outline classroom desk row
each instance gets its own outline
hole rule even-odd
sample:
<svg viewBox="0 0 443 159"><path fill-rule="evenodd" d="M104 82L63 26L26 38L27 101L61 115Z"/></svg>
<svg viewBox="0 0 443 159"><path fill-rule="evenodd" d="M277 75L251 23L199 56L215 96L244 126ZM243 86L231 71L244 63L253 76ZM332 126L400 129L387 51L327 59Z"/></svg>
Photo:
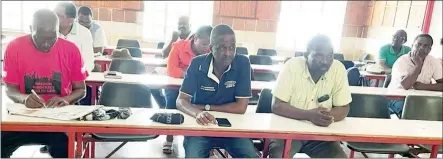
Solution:
<svg viewBox="0 0 443 159"><path fill-rule="evenodd" d="M145 84L152 88L173 88L177 89L182 85L183 79L179 78L175 78L164 75L144 74L143 75L137 74L122 74L122 79L106 78L104 77L104 73L98 72L91 72L86 81L87 85L91 86L92 90L96 90L98 87L102 86L104 82L111 82L133 84ZM372 94L386 96L392 99L403 99L409 95L432 96L443 96L441 92L431 91L414 90L392 89L373 87L350 86L351 93L358 94ZM253 92L260 92L262 89L267 88L272 89L276 82L252 81L251 86ZM94 105L97 95L97 91L92 91L92 102Z"/></svg>
<svg viewBox="0 0 443 159"><path fill-rule="evenodd" d="M442 125L440 121L401 120L347 117L342 121L333 123L328 127L322 127L316 126L309 122L290 119L269 113L259 113L235 114L216 112L211 112L215 117L226 118L230 120L232 127L220 127L215 125L203 126L197 124L194 118L182 113L185 116L183 125L170 125L153 122L148 118L157 112L179 113L177 110L168 110L144 108L131 108L133 115L125 120L118 119L103 121L61 121L49 119L3 114L1 123L2 131L31 131L54 132L66 132L68 136L69 158L78 157L82 157L83 148L83 140L81 135L84 133L102 133L125 134L150 134L173 135L198 136L227 137L261 138L272 139L284 139L286 144L282 158L288 158L291 144L291 140L310 140L333 141L363 142L384 143L413 144L422 144L433 145L432 148L431 158L436 158L437 154L438 146L442 144ZM368 125L378 125L374 127ZM77 140L77 150L75 145ZM89 153L90 149L85 149Z"/></svg>

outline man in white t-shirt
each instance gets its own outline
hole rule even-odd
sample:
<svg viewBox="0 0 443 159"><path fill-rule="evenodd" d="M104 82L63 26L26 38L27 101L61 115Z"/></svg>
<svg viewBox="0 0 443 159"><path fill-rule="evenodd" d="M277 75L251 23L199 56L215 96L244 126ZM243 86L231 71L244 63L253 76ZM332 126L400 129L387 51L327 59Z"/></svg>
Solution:
<svg viewBox="0 0 443 159"><path fill-rule="evenodd" d="M189 19L189 17L187 16L181 16L180 18L179 16L178 26L178 30L173 32L171 38L165 41L165 45L163 47L163 51L162 49L163 54L163 58L167 58L168 57L173 43L180 40L187 40L193 37L193 34L191 34Z"/></svg>
<svg viewBox="0 0 443 159"><path fill-rule="evenodd" d="M93 14L92 9L88 6L83 6L78 9L78 23L83 26L89 29L91 33L93 40L94 53L100 52L104 52L103 51L106 46L106 38L105 33L102 27L97 22L92 20Z"/></svg>
<svg viewBox="0 0 443 159"><path fill-rule="evenodd" d="M404 90L413 89L419 90L438 91L443 91L443 72L441 61L432 56L428 56L431 50L433 43L432 37L428 34L420 34L415 38L413 43L412 50L407 54L403 55L397 59L393 66L392 71L392 77L391 82L388 87L390 89L406 89ZM403 108L404 102L403 100L393 100L390 104L390 108L393 112L399 116L401 116Z"/></svg>
<svg viewBox="0 0 443 159"><path fill-rule="evenodd" d="M94 67L94 61L93 42L92 37L90 31L86 28L80 25L79 23L75 22L76 15L76 6L71 2L59 2L56 7L54 11L57 15L59 19L60 37L68 40L74 43L78 47L81 52L87 72L91 72Z"/></svg>

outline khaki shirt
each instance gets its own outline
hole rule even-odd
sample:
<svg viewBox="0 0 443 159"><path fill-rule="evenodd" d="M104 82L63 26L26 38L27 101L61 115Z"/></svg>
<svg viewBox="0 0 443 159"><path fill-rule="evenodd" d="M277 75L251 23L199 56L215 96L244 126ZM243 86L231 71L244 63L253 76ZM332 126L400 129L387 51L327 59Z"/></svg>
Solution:
<svg viewBox="0 0 443 159"><path fill-rule="evenodd" d="M348 82L347 74L344 65L340 62L334 59L330 68L320 79L317 83L314 83L308 70L305 57L297 57L291 59L286 62L282 72L279 73L275 87L272 92L275 97L297 108L305 110L321 107L328 108L332 108L332 106L344 106L350 103L352 100ZM318 98L329 94L329 99L321 103L318 103Z"/></svg>

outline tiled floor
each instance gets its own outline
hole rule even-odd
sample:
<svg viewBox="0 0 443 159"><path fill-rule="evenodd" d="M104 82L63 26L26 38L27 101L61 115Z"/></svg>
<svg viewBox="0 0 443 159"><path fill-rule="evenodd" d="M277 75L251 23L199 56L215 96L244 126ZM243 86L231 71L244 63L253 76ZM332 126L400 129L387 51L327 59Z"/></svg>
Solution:
<svg viewBox="0 0 443 159"><path fill-rule="evenodd" d="M184 158L184 150L182 146L183 142L183 137L179 136L175 137L174 143L174 147L175 151L172 155L166 155L162 153L162 145L165 140L165 136L163 135L156 139L144 142L132 142L128 143L124 146L111 157L114 158L118 158L122 157L129 158L137 158L141 157L148 158ZM46 158L50 157L47 153L40 153L39 149L42 145L35 145L33 146L23 146L14 152L14 154L10 157L15 158L26 158L30 157L39 158ZM114 142L109 142L107 143L96 143L96 158L103 158L121 143ZM1 98L2 96L2 112L4 109L4 102L8 100L6 96L2 84ZM367 154L372 158L386 158L388 155L372 154ZM304 154L296 154L294 158L308 158L308 156ZM249 106L247 112L251 113L255 112L255 106ZM356 153L355 156L356 158L360 158L364 157L359 153ZM422 157L428 158L430 154L425 154L420 156ZM344 147L345 151L349 154L349 149ZM439 154L439 158L443 157ZM397 155L396 157L402 157Z"/></svg>

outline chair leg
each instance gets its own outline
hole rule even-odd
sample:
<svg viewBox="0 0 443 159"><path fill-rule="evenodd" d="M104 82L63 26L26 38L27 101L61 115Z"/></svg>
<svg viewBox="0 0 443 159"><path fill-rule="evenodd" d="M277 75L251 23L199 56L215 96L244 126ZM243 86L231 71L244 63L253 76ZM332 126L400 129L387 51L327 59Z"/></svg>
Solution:
<svg viewBox="0 0 443 159"><path fill-rule="evenodd" d="M90 144L92 143L90 142L86 142L85 145L85 153L84 158L90 158L90 153L91 149L89 148L91 148Z"/></svg>
<svg viewBox="0 0 443 159"><path fill-rule="evenodd" d="M89 144L90 142L90 146L91 152L90 150L91 154L90 152L90 158L95 158L95 141L90 141Z"/></svg>
<svg viewBox="0 0 443 159"><path fill-rule="evenodd" d="M121 144L116 148L109 154L104 158L109 158L122 147L128 142L126 141Z"/></svg>
<svg viewBox="0 0 443 159"><path fill-rule="evenodd" d="M366 153L361 152L361 153L365 158L369 158Z"/></svg>
<svg viewBox="0 0 443 159"><path fill-rule="evenodd" d="M356 151L351 150L349 156L349 158L354 158L355 152Z"/></svg>
<svg viewBox="0 0 443 159"><path fill-rule="evenodd" d="M389 153L388 158L394 158L395 156L395 154L390 154Z"/></svg>
<svg viewBox="0 0 443 159"><path fill-rule="evenodd" d="M76 157L81 158L83 155L83 133L76 133Z"/></svg>
<svg viewBox="0 0 443 159"><path fill-rule="evenodd" d="M264 139L264 145L262 158L267 158L269 154L269 151L270 139Z"/></svg>

